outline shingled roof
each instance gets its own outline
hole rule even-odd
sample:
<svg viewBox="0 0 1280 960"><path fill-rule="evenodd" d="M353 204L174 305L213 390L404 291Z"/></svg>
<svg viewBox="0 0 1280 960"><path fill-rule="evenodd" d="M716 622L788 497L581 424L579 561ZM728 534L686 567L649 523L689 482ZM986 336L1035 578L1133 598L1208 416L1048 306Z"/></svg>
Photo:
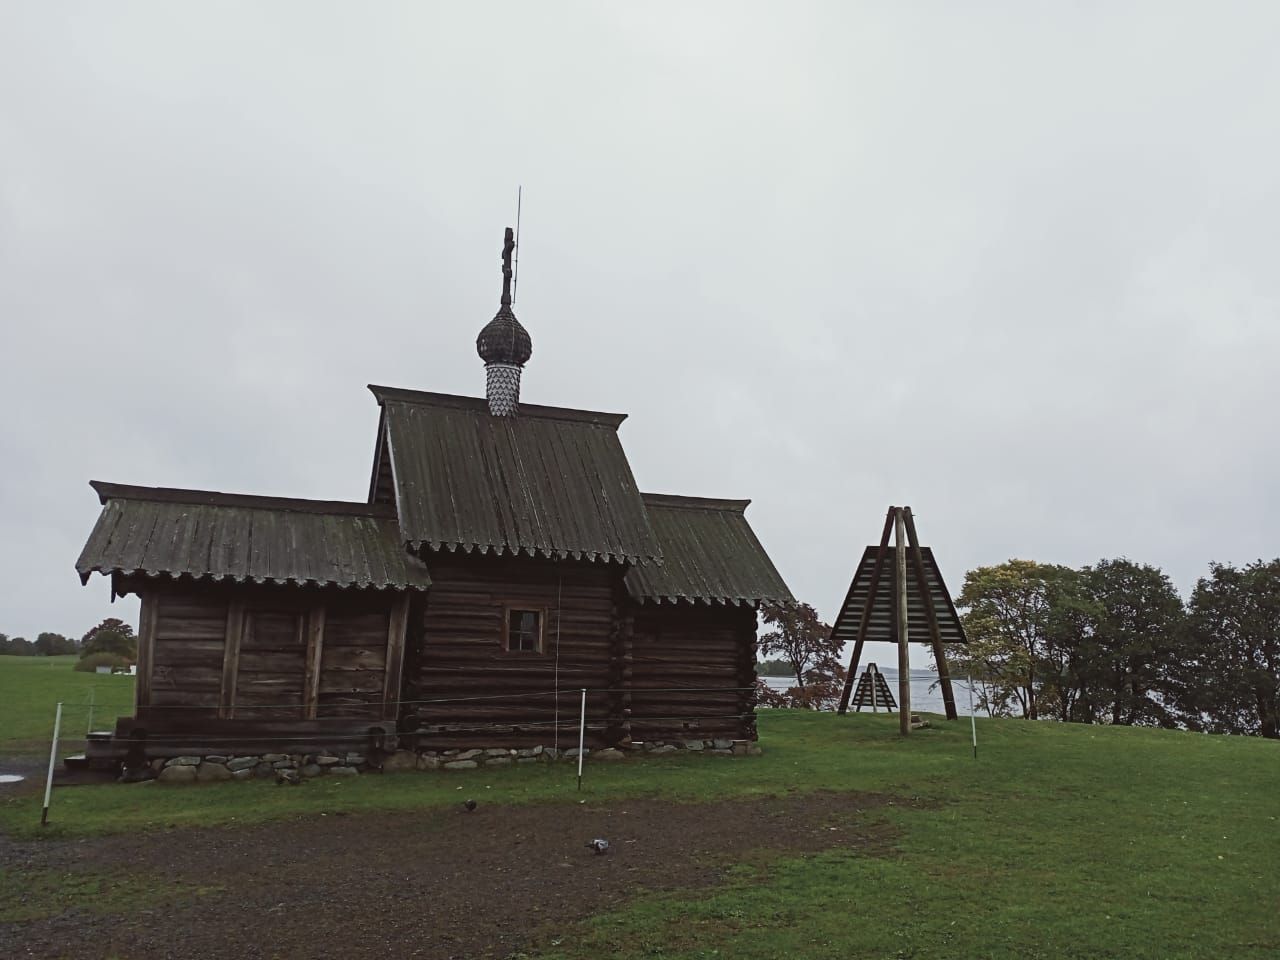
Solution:
<svg viewBox="0 0 1280 960"><path fill-rule="evenodd" d="M872 545L866 547L857 567L844 602L832 627L832 635L845 643L856 642L871 583L875 577L875 562L881 547ZM941 643L968 643L965 632L931 549L927 547L920 547L921 559ZM875 597L869 615L864 642L897 643L894 625L894 555L892 547L888 547ZM931 632L926 604L921 594L914 570L908 558L907 594L908 608L907 623L909 640L921 642L931 642Z"/></svg>
<svg viewBox="0 0 1280 960"><path fill-rule="evenodd" d="M750 500L723 500L653 494L642 494L663 555L662 565L632 568L625 579L629 592L637 599L656 602L700 601L720 603L751 604L762 601L790 602L794 599L744 516Z"/></svg>
<svg viewBox="0 0 1280 960"><path fill-rule="evenodd" d="M201 491L91 483L104 507L75 567L84 583L93 572L193 578L201 580L313 585L383 589L426 589L430 583L426 566L404 550L392 508L371 504L260 497Z"/></svg>
<svg viewBox="0 0 1280 960"><path fill-rule="evenodd" d="M394 498L402 540L415 548L625 562L639 565L660 561L662 555L616 430L626 416L521 403L518 416L493 417L483 399L370 386L383 410L370 499L384 489Z"/></svg>

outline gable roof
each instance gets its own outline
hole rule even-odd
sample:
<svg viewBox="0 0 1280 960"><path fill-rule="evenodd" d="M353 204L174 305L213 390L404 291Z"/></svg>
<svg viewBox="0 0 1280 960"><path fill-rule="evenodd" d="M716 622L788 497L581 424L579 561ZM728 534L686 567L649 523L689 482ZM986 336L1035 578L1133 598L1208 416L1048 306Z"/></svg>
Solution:
<svg viewBox="0 0 1280 960"><path fill-rule="evenodd" d="M597 560L644 564L661 561L661 552L616 430L626 415L522 404L516 417L492 417L484 399L370 386L382 409L381 430L371 486L371 500L387 487L384 470L389 469L402 540L415 548Z"/></svg>
<svg viewBox="0 0 1280 960"><path fill-rule="evenodd" d="M874 545L866 547L856 570L844 602L832 628L832 635L845 643L855 642L875 571L875 561L881 547ZM967 643L964 629L930 547L921 547L920 551L927 585L941 641L945 643ZM886 553L869 619L865 641L897 643L893 625L894 588L895 576L893 547L889 546ZM908 554L907 579L907 622L908 638L913 642L931 642L928 612L917 581L915 572Z"/></svg>
<svg viewBox="0 0 1280 960"><path fill-rule="evenodd" d="M658 602L697 601L742 604L770 601L790 602L794 599L744 516L750 500L723 500L653 494L642 495L663 554L663 565L633 568L627 572L626 585L635 599Z"/></svg>
<svg viewBox="0 0 1280 960"><path fill-rule="evenodd" d="M95 481L91 483L104 507L75 567L84 584L93 572L194 578L203 580L314 585L384 589L426 589L430 582L426 566L403 549L392 508L370 504L249 496L202 491L118 485Z"/></svg>

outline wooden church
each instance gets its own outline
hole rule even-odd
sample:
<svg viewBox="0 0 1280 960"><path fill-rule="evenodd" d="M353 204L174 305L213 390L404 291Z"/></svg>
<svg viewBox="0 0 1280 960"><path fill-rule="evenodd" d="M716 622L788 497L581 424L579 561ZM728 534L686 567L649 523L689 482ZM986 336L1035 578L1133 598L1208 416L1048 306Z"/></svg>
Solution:
<svg viewBox="0 0 1280 960"><path fill-rule="evenodd" d="M140 597L136 710L89 744L101 757L334 752L575 746L584 688L588 747L715 739L753 740L757 607L762 601L790 601L792 596L743 515L749 501L640 493L617 432L626 415L520 403L520 372L533 354L530 336L511 310L511 230L506 231L501 307L475 341L487 375L484 399L371 385L380 411L368 495L363 502L315 501L93 482L103 509L76 565L83 583L96 571L110 579L113 594Z"/></svg>

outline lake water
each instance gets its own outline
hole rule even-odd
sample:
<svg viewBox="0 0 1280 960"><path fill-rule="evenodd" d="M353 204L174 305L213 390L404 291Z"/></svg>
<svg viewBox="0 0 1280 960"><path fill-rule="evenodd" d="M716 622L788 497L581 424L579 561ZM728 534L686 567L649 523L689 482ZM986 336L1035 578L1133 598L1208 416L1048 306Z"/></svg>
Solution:
<svg viewBox="0 0 1280 960"><path fill-rule="evenodd" d="M913 712L944 714L944 705L940 686L936 686L939 677L934 670L913 668L910 673L911 703ZM969 716L969 691L964 679L953 677L952 682L958 715ZM883 666L880 670L894 695L895 701L899 698L897 669ZM785 690L796 684L794 678L774 677L761 677L769 687L776 690ZM864 712L870 712L868 707Z"/></svg>

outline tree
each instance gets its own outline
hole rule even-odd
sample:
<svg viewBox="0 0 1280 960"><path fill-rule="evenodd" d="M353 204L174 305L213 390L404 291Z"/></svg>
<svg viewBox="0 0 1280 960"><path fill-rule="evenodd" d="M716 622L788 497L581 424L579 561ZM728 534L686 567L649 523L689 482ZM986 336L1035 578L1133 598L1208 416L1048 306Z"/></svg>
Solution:
<svg viewBox="0 0 1280 960"><path fill-rule="evenodd" d="M1089 720L1085 707L1087 696L1085 676L1089 653L1087 647L1097 619L1097 606L1084 577L1057 567L1058 572L1049 591L1049 608L1041 653L1039 705L1040 717L1054 715L1063 722Z"/></svg>
<svg viewBox="0 0 1280 960"><path fill-rule="evenodd" d="M116 618L107 618L85 634L81 642L80 654L82 658L97 653L111 653L134 662L137 657L137 641L131 626Z"/></svg>
<svg viewBox="0 0 1280 960"><path fill-rule="evenodd" d="M757 675L772 677L794 677L794 669L790 663L782 659L775 659L757 662Z"/></svg>
<svg viewBox="0 0 1280 960"><path fill-rule="evenodd" d="M1014 559L1002 564L969 570L956 604L965 610L962 616L969 643L955 654L955 672L973 675L981 707L994 716L1019 715L1030 720L1040 716L1042 692L1047 699L1043 706L1061 714L1053 692L1063 690L1062 671L1070 659L1062 628L1070 622L1062 614L1079 596L1079 574L1070 568Z"/></svg>
<svg viewBox="0 0 1280 960"><path fill-rule="evenodd" d="M778 655L791 666L800 688L814 679L814 675L830 675L838 665L842 644L831 637L830 626L822 622L812 606L804 603L784 604L767 603L761 606L763 623L774 628L760 637L759 650L766 655Z"/></svg>
<svg viewBox="0 0 1280 960"><path fill-rule="evenodd" d="M78 645L75 641L60 634L49 632L40 632L34 645L36 654L42 656L54 656L78 653Z"/></svg>
<svg viewBox="0 0 1280 960"><path fill-rule="evenodd" d="M1103 560L1081 571L1090 600L1087 617L1092 621L1084 632L1074 669L1080 685L1079 719L1095 722L1173 726L1176 722L1161 700L1181 660L1184 610L1182 601L1169 578L1156 567L1121 559Z"/></svg>
<svg viewBox="0 0 1280 960"><path fill-rule="evenodd" d="M1199 580L1189 601L1183 660L1170 686L1168 700L1189 729L1280 738L1280 558L1269 562L1258 561L1241 570L1229 565L1212 564L1210 576Z"/></svg>
<svg viewBox="0 0 1280 960"><path fill-rule="evenodd" d="M0 654L19 656L30 656L35 655L35 645L31 642L22 637L10 638L0 633Z"/></svg>
<svg viewBox="0 0 1280 960"><path fill-rule="evenodd" d="M764 624L774 628L760 637L759 650L764 655L776 655L789 665L796 678L796 686L789 689L785 694L761 693L761 702L772 706L797 706L816 709L826 706L838 696L845 672L839 661L843 644L832 637L830 626L821 621L814 607L806 603L778 604L762 604L762 617Z"/></svg>

